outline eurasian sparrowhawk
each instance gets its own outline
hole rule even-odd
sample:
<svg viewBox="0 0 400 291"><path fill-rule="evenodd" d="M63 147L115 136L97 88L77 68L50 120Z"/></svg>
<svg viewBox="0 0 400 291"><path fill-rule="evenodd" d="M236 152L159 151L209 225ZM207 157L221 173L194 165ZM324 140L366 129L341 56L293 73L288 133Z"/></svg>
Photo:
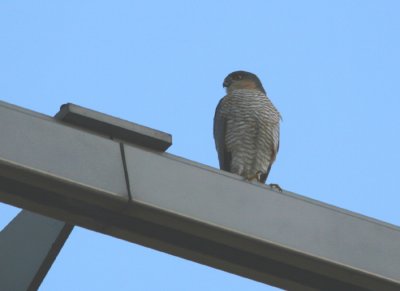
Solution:
<svg viewBox="0 0 400 291"><path fill-rule="evenodd" d="M275 160L279 147L279 142L280 114L269 99L258 77L254 74L244 71L235 71L227 76L224 80L223 85L227 92L226 96L221 99L216 108L214 119L214 137L220 165L220 169L234 173L242 176L249 180L255 179L261 183L265 183L272 165Z"/></svg>

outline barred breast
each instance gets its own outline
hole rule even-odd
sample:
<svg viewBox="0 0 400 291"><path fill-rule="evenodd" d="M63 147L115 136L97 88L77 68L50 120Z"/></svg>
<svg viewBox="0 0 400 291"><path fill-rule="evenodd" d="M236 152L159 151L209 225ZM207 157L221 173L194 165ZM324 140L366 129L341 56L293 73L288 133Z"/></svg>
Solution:
<svg viewBox="0 0 400 291"><path fill-rule="evenodd" d="M270 167L274 161L279 147L279 128L280 114L266 95L257 90L249 89L238 89L225 96L221 108L221 113L226 121L225 143L227 150L232 154L231 167L231 172L235 173L248 178L254 177L258 171L268 175Z"/></svg>

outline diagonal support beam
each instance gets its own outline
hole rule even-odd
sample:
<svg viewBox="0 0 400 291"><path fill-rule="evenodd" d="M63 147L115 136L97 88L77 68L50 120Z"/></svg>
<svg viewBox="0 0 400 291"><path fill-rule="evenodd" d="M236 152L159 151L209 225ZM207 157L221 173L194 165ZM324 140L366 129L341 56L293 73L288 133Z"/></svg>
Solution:
<svg viewBox="0 0 400 291"><path fill-rule="evenodd" d="M0 290L11 290L16 291L37 290L72 230L73 226L65 223L24 210L23 209L0 233Z"/></svg>
<svg viewBox="0 0 400 291"><path fill-rule="evenodd" d="M115 136L114 132L120 121L86 109L73 107L72 124L66 119L62 121L7 104L1 103L0 108L0 184L0 201L41 213L48 216L159 250L266 283L290 290L400 290L400 231L399 227L285 191L281 193L272 191L266 186L243 181L240 177L159 151L165 146L148 148L145 144L123 139L130 127L123 123L123 133ZM96 126L103 122L110 123L105 134ZM146 133L156 144L159 134ZM83 114L86 118L79 118L75 115Z"/></svg>

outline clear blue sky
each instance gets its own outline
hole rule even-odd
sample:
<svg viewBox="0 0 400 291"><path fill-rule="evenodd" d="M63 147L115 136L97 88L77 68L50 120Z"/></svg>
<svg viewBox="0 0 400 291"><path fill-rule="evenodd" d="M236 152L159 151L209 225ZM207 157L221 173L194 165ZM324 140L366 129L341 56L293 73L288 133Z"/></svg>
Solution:
<svg viewBox="0 0 400 291"><path fill-rule="evenodd" d="M171 133L174 143L169 152L198 162L217 167L217 158L212 137L212 122L215 106L224 93L222 86L223 78L232 71L242 69L257 73L272 100L283 116L280 151L268 181L279 183L285 189L391 223L399 225L400 105L400 1L264 1L8 1L0 1L0 99L21 106L50 115L55 114L62 103L71 102L138 123ZM87 290L276 290L269 286L77 227L73 232L41 287L40 291ZM19 210L0 203L0 227L7 223Z"/></svg>

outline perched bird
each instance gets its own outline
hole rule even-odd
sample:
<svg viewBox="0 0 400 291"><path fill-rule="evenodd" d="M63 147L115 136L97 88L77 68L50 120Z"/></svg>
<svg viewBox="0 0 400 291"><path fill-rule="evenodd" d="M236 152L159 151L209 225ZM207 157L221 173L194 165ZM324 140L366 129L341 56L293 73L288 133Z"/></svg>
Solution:
<svg viewBox="0 0 400 291"><path fill-rule="evenodd" d="M230 74L224 79L223 86L226 90L227 94L219 102L216 109L214 119L214 138L219 160L220 169L237 174L244 177L248 180L256 180L261 183L265 183L272 165L275 160L279 147L279 142L280 114L269 99L259 79L255 74L244 71L235 71ZM280 187L275 184L273 186Z"/></svg>

